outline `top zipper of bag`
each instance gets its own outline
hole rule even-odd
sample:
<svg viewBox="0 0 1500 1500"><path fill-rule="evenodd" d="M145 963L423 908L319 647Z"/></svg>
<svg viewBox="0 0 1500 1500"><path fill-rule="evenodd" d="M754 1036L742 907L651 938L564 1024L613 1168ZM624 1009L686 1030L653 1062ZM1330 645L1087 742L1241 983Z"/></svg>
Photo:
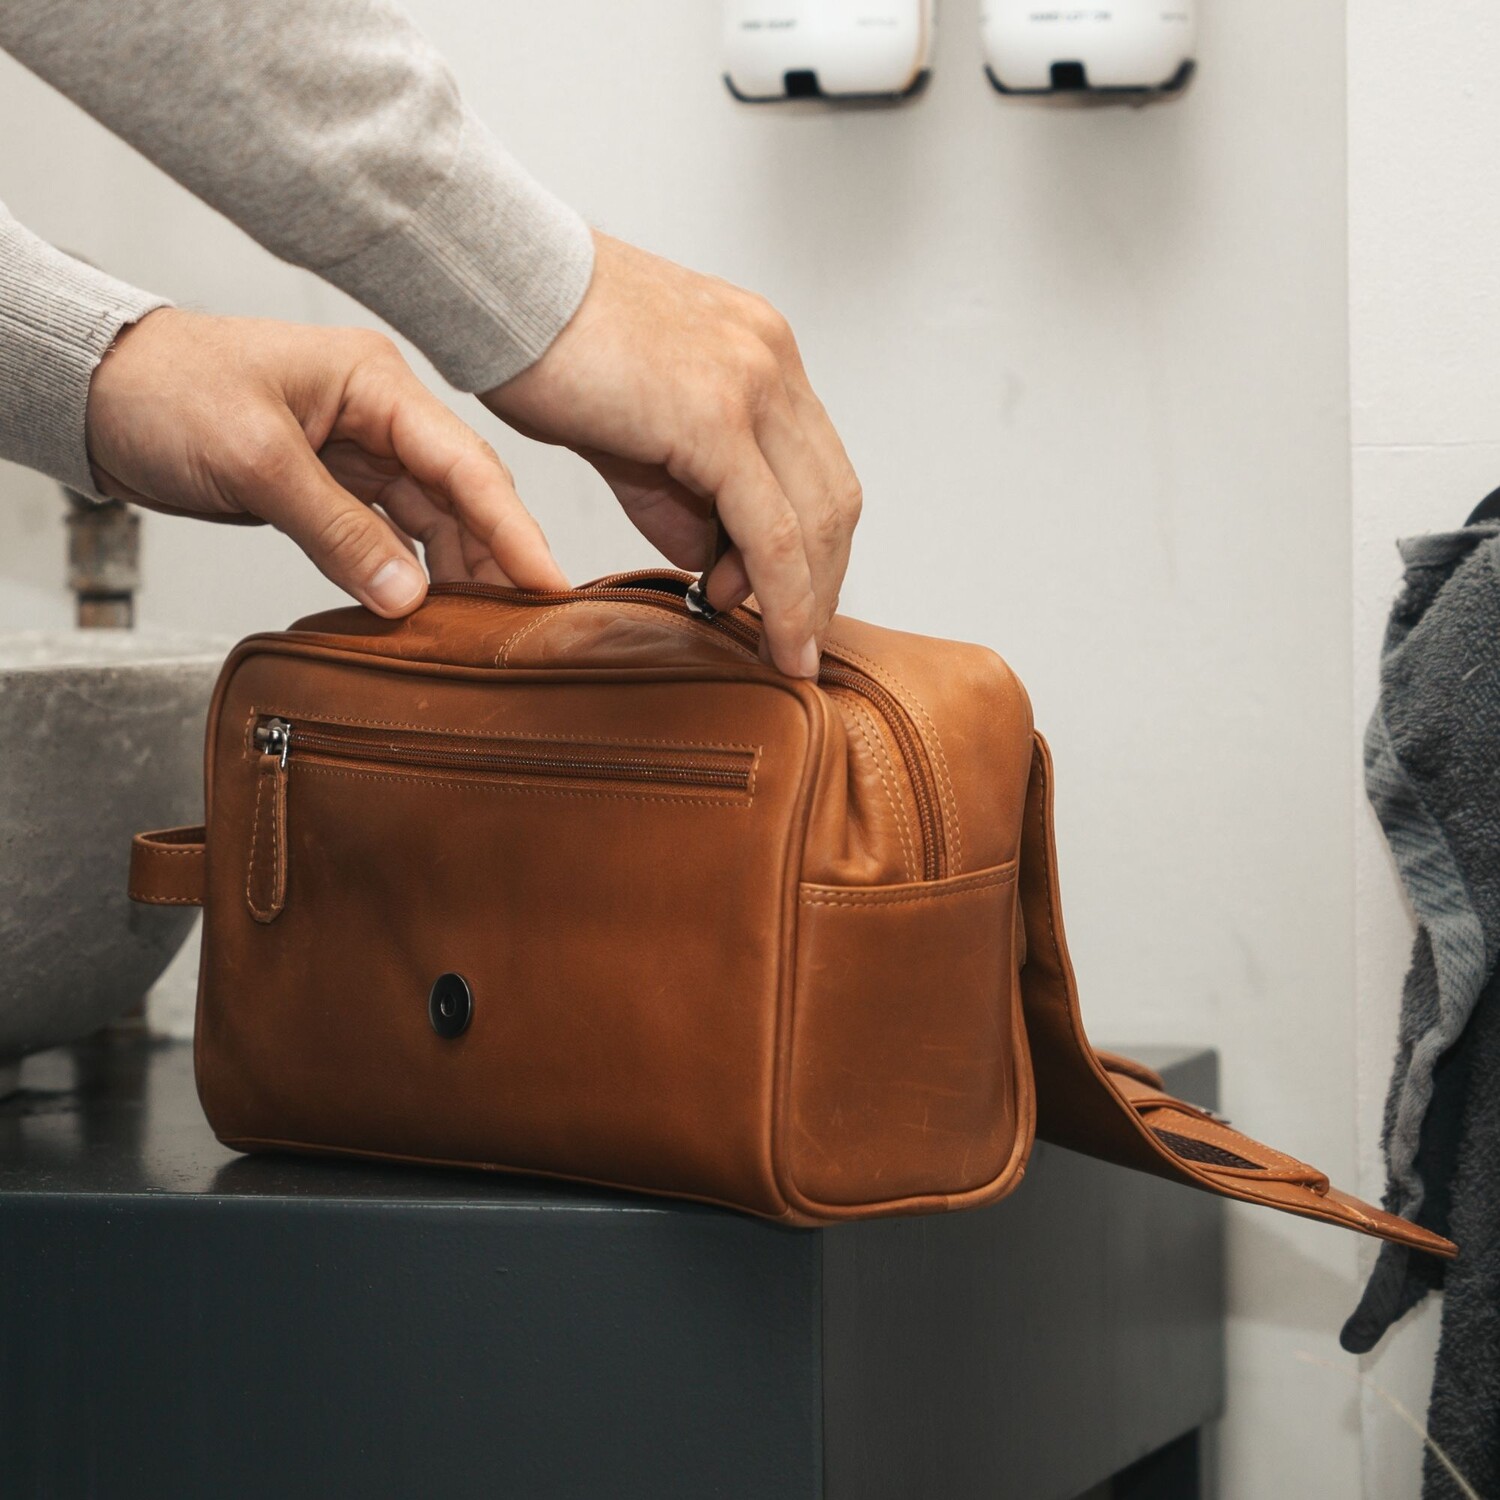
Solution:
<svg viewBox="0 0 1500 1500"><path fill-rule="evenodd" d="M729 638L749 654L758 656L762 632L752 616L738 610L718 612L705 605L690 576L661 571L645 570L612 576L607 582L573 591L526 591L473 581L436 584L428 591L431 595L471 596L525 606L554 606L593 600L645 604L694 621ZM946 875L947 859L941 800L921 732L897 696L867 672L831 649L825 651L818 678L821 685L853 692L871 705L886 725L898 750L916 801L923 854L923 879L934 880Z"/></svg>

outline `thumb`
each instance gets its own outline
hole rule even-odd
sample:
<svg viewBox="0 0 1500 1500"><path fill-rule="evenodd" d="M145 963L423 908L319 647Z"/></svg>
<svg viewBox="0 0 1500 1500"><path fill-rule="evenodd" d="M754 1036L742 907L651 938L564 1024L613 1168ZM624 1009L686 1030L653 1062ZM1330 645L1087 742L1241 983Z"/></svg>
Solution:
<svg viewBox="0 0 1500 1500"><path fill-rule="evenodd" d="M338 484L315 455L300 426L288 410L283 431L253 472L224 487L240 507L266 520L293 540L328 578L374 612L390 619L408 614L422 602L427 590L427 577L408 548L388 522Z"/></svg>

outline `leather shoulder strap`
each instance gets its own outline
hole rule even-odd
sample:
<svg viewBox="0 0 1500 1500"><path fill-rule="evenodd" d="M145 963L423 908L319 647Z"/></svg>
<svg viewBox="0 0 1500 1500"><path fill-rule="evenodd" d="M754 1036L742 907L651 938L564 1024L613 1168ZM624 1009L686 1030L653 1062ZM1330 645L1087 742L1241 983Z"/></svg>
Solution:
<svg viewBox="0 0 1500 1500"><path fill-rule="evenodd" d="M1160 1078L1137 1062L1094 1051L1087 1041L1062 925L1052 820L1052 762L1045 741L1037 734L1025 816L1019 886L1027 934L1027 962L1020 976L1035 1077L1039 1137L1070 1149L1230 1197L1321 1220L1448 1258L1458 1253L1450 1241L1332 1188L1323 1173L1232 1129L1217 1115L1164 1093Z"/></svg>
<svg viewBox="0 0 1500 1500"><path fill-rule="evenodd" d="M202 905L204 880L205 828L199 825L139 833L132 840L128 891L130 898L138 903L160 905Z"/></svg>

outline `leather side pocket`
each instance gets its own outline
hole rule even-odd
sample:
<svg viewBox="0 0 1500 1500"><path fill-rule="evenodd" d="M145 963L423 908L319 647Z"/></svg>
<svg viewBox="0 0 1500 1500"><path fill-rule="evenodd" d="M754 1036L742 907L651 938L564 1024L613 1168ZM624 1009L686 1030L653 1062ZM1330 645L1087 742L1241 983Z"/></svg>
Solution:
<svg viewBox="0 0 1500 1500"><path fill-rule="evenodd" d="M1000 1196L1017 1178L1030 1144L1033 1112L1014 954L1016 868L1014 863L945 880L878 887L802 886L782 1159L788 1197L802 1213L828 1218L952 1206Z"/></svg>

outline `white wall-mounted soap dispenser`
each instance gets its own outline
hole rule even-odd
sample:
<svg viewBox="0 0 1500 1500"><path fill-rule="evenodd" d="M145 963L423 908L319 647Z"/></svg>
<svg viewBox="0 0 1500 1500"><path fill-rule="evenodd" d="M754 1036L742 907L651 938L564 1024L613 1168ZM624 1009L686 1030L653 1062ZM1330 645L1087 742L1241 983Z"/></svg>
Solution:
<svg viewBox="0 0 1500 1500"><path fill-rule="evenodd" d="M1197 0L1106 0L1092 4L1049 3L1045 0L983 0L981 30L986 71L994 87L1004 94L1074 96L1079 102L1119 100L1133 102L1180 93L1192 77L1197 39Z"/></svg>
<svg viewBox="0 0 1500 1500"><path fill-rule="evenodd" d="M806 98L846 101L900 99L918 93L927 80L936 0L724 0L724 80L734 97L747 103Z"/></svg>

